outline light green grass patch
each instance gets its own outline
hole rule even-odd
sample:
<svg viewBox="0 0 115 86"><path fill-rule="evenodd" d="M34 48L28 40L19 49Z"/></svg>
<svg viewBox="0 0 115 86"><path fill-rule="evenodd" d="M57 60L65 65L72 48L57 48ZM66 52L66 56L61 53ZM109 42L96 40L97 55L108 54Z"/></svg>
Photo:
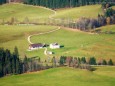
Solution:
<svg viewBox="0 0 115 86"><path fill-rule="evenodd" d="M60 49L56 49L52 50L48 48L49 51L53 51L55 53L54 56L62 56L60 55L71 56L79 57L83 56L88 57L95 56L97 58L103 58L108 59L113 58L114 60L115 54L115 46L114 48L115 44L115 34L92 34L81 32L75 32L63 29L60 30L49 34L48 34L36 36L34 36L31 38L32 42L36 43L39 42L45 43L44 42L48 44L57 42L58 43L61 45L64 45L64 47ZM115 25L110 25L112 26L106 26L101 28L104 30L108 29L106 28L112 28L109 30L113 30L115 29L111 29L115 27ZM39 50L41 56L41 53L43 53L44 55L43 50ZM33 52L32 54L36 55L37 54Z"/></svg>
<svg viewBox="0 0 115 86"><path fill-rule="evenodd" d="M84 6L73 8L61 9L57 10L57 16L56 14L55 18L65 18L77 20L77 18L83 17L96 18L98 14L102 14L103 13L101 7L101 5L90 5L88 6Z"/></svg>
<svg viewBox="0 0 115 86"><path fill-rule="evenodd" d="M23 20L27 17L30 19L34 19L39 21L40 20L41 20L45 18L49 18L49 16L53 14L53 12L49 10L45 9L41 7L29 5L27 5L15 3L16 4L8 4L0 5L0 17L1 21L2 19L6 20L4 21L9 20L13 17L17 18L19 20Z"/></svg>
<svg viewBox="0 0 115 86"><path fill-rule="evenodd" d="M32 73L19 75L9 76L8 77L0 78L0 86L77 86L75 85L82 86L103 86L101 85L108 86L113 86L115 83L115 77L111 77L111 74L105 75L103 75L103 72L107 72L106 67L97 67L97 70L95 72L91 72L86 70L75 69L71 68L67 68L63 67L64 68L56 68L50 69L43 71ZM115 69L115 67L110 67L108 67L109 71L113 74L115 74L113 70L113 68Z"/></svg>
<svg viewBox="0 0 115 86"><path fill-rule="evenodd" d="M112 7L115 11L115 6L113 6Z"/></svg>

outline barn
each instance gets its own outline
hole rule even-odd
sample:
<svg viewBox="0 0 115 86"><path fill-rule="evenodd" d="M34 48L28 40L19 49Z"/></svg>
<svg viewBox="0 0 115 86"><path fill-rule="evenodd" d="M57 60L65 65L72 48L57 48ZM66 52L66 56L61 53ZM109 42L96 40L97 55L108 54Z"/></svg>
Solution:
<svg viewBox="0 0 115 86"><path fill-rule="evenodd" d="M38 43L34 44L30 44L29 46L29 50L34 50L38 49L43 48L47 45L46 44Z"/></svg>

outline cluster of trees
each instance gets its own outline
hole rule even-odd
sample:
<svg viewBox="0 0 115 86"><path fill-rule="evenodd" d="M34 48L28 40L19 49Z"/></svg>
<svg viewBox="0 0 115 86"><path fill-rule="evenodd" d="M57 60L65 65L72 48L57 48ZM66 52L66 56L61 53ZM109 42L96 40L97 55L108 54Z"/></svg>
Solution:
<svg viewBox="0 0 115 86"><path fill-rule="evenodd" d="M0 0L0 5L3 4L13 2L22 2L24 0Z"/></svg>
<svg viewBox="0 0 115 86"><path fill-rule="evenodd" d="M6 3L8 1L6 0L0 0L0 5Z"/></svg>
<svg viewBox="0 0 115 86"><path fill-rule="evenodd" d="M102 4L101 2L102 6L103 7L101 8L106 9L114 5L115 5L115 1L113 0L102 0Z"/></svg>
<svg viewBox="0 0 115 86"><path fill-rule="evenodd" d="M13 53L9 52L11 51L7 49L5 50L2 48L0 48L0 76L2 76L10 74L18 74L22 73L21 69L22 63L19 58L19 55L17 47L16 48L15 46L14 51Z"/></svg>
<svg viewBox="0 0 115 86"><path fill-rule="evenodd" d="M103 1L103 7L106 2L114 3L115 1L113 0L24 0L22 1L26 4L38 5L43 6L54 9L61 8L74 7L82 6L86 5L97 4L101 4Z"/></svg>
<svg viewBox="0 0 115 86"><path fill-rule="evenodd" d="M44 65L43 64L40 60L40 58L37 59L36 57L31 58L27 58L25 55L24 59L21 59L19 56L18 50L16 46L14 49L14 52L12 53L11 54L10 50L6 49L6 50L2 48L0 48L0 77L2 77L8 75L15 74L19 74L29 72L41 70L48 68L50 68L50 66L46 67L48 66Z"/></svg>
<svg viewBox="0 0 115 86"><path fill-rule="evenodd" d="M64 26L62 27L67 27L75 29L78 29L84 31L91 31L89 30L93 29L103 26L113 24L115 24L115 13L113 14L112 14L109 12L105 12L105 15L98 14L97 18L93 19L95 18L87 18L83 17L76 20L78 21L75 21L71 19L52 19L52 20L51 24L49 21L49 24L53 25Z"/></svg>
<svg viewBox="0 0 115 86"><path fill-rule="evenodd" d="M85 31L92 29L94 29L98 27L100 27L106 25L115 24L115 10L114 10L111 8L106 8L104 12L104 15L102 15L98 14L98 17L96 19L88 18L81 18L73 25L74 24L70 24L74 26L74 28L75 28ZM109 7L110 7L110 6L109 5Z"/></svg>
<svg viewBox="0 0 115 86"><path fill-rule="evenodd" d="M91 57L86 59L85 57L80 58L78 57L79 58L75 57L71 57L61 56L60 59L59 63L61 64L59 65L66 65L72 67L70 66L75 67L81 67L81 64L94 65L114 65L112 59L111 59L108 61L107 61L104 59L100 61L97 61L95 57Z"/></svg>
<svg viewBox="0 0 115 86"><path fill-rule="evenodd" d="M106 17L110 17L115 15L115 10L111 9L113 8L108 8L107 10L106 8L105 15Z"/></svg>

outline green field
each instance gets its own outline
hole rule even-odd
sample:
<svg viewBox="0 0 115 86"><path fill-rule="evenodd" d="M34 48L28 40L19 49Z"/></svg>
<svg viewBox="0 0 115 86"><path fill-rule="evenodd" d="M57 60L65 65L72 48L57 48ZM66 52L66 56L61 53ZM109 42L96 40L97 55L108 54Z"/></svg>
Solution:
<svg viewBox="0 0 115 86"><path fill-rule="evenodd" d="M67 29L61 29L61 30L48 34L38 36L34 36L31 38L32 42L36 43L40 42L44 43L44 42L48 44L57 42L62 45L64 45L64 47L60 49L53 50L49 49L49 51L53 51L55 54L53 55L58 56L62 55L69 56L78 56L76 57L81 56L79 57L84 56L88 57L91 56L95 56L97 58L103 58L107 59L112 58L115 60L114 58L115 56L115 52L114 54L115 50L115 34L93 34L82 32L71 31ZM115 32L114 27L115 29L115 25L110 25L112 26L107 26L101 27L102 31L111 31ZM34 54L35 55L39 54L36 52L32 52L28 54L30 55L30 56ZM42 50L38 50L38 53L39 51L41 56L41 52L43 55L43 48Z"/></svg>
<svg viewBox="0 0 115 86"><path fill-rule="evenodd" d="M112 7L115 11L115 6L113 6Z"/></svg>
<svg viewBox="0 0 115 86"><path fill-rule="evenodd" d="M114 86L115 84L115 67L96 67L97 70L93 72L92 72L85 70L69 68L62 67L64 68L58 68L50 69L43 71L42 71L31 73L19 75L7 76L3 78L0 78L0 86Z"/></svg>
<svg viewBox="0 0 115 86"><path fill-rule="evenodd" d="M62 45L64 45L64 47L63 48L54 50L49 49L47 50L52 51L55 53L54 56L66 55L67 56L85 56L87 57L94 56L97 58L104 58L108 59L109 58L113 58L113 60L115 56L114 51L115 53L115 47L114 49L115 41L112 39L115 39L115 35L113 34L99 34L101 35L95 34L91 34L83 32L77 31L72 31L62 28L60 28L62 29L53 33L37 36L32 37L32 42L37 43L46 43L51 44L49 43L57 42ZM44 49L36 50L38 51L33 51L29 52L27 51L29 43L28 44L27 38L29 35L41 32L48 31L54 29L58 28L57 27L51 26L39 26L25 25L20 26L16 25L8 26L7 25L3 26L1 24L0 29L0 47L8 48L9 49L13 50L14 46L17 46L19 50L21 56L25 55L25 54L29 57L38 56L42 58L46 57L43 52L44 52ZM21 19L22 19L27 16L31 19L40 18L47 18L53 14L55 14L53 12L46 9L41 8L43 7L34 6L19 4L6 4L0 6L1 14L0 12L0 17L5 19L6 20L12 18L10 17L15 17ZM101 9L101 5L89 5L91 6L87 6L72 8L61 9L57 10L57 14L56 17L61 18L61 17L70 18L77 19L75 18L81 17L85 14L86 17L96 17L98 13L102 13ZM115 25L111 25L113 26L107 26L100 28L104 30L108 29L114 31ZM83 9L87 7L87 11L86 9ZM6 13L9 12L10 14Z"/></svg>
<svg viewBox="0 0 115 86"><path fill-rule="evenodd" d="M14 25L10 26L4 25L5 26L1 25L0 26L0 47L3 47L11 50L12 51L16 45L18 47L20 55L22 56L25 55L26 52L28 48L29 44L27 40L27 39L29 35L43 32L45 32L58 28L54 26L37 26L25 25L27 26L23 25L22 26Z"/></svg>
<svg viewBox="0 0 115 86"><path fill-rule="evenodd" d="M64 47L60 49L58 49L52 50L48 48L49 51L53 51L55 53L54 56L58 56L57 57L62 55L69 56L81 56L79 57L85 56L87 57L94 56L97 58L103 58L107 59L111 58L115 60L114 58L115 56L114 51L115 53L115 46L114 48L115 42L115 34L92 34L84 32L77 31L73 31L66 29L61 28L61 30L51 33L37 36L33 36L31 39L32 42L37 43L45 43L49 44L52 43L57 42L62 45L64 45ZM27 51L29 44L27 40L27 38L30 34L34 34L42 32L46 32L55 29L57 29L57 27L53 26L17 26L18 25L8 26L7 25L5 26L1 25L0 28L0 47L8 48L9 49L13 50L14 46L17 46L19 50L20 55L23 56L26 54L29 57L38 56L42 58L46 57L44 54L44 49L40 49L35 51ZM102 29L103 32L107 31L111 31L115 32L115 25L111 25L109 26L105 26L98 29Z"/></svg>
<svg viewBox="0 0 115 86"><path fill-rule="evenodd" d="M101 30L102 34L97 34L88 32L84 32L77 30L70 29L61 27L61 29L52 33L44 34L37 36L37 35L32 37L31 40L34 43L44 43L48 44L56 42L63 46L65 46L59 49L52 49L48 48L48 51L52 51L55 53L49 57L51 57L56 56L54 57L59 58L62 54L62 56L87 57L85 58L94 56L97 59L103 59L103 58L107 60L111 58L115 63L115 25L107 25L109 26L105 26L95 29L97 30ZM94 68L96 69L96 70L92 72L87 70L76 69L67 67L54 68L46 70L35 72L28 73L26 74L16 75L6 76L2 78L0 78L0 86L114 86L115 84L115 67L109 66L104 66L98 67L100 66ZM84 17L96 18L99 13L102 14L101 5L94 5L71 8L58 9L56 10L57 14L55 16L53 11L46 9L43 8L43 7L27 5L16 3L12 4L8 4L0 5L0 23L3 22L3 18L6 21L10 21L11 18L14 17L21 21L25 19L27 17L32 21L42 22L52 16L52 17L57 18L61 18L72 19L77 20L77 18ZM47 32L58 28L57 26L39 25L0 25L0 47L2 47L6 49L10 49L12 53L15 46L17 46L19 51L20 57L21 58L23 58L26 54L28 58L29 57L39 57L43 60L47 58L48 57L44 55L44 49L41 49L33 51L27 51L29 44L27 40L28 36L30 35ZM111 32L114 34L109 34L105 32Z"/></svg>
<svg viewBox="0 0 115 86"><path fill-rule="evenodd" d="M19 20L23 20L27 17L32 20L33 19L38 20L38 21L45 18L50 18L48 17L54 13L54 12L51 11L43 8L44 7L40 7L36 6L35 8L35 6L20 4L15 4L17 3L13 4L8 4L0 5L0 19L4 19L5 21L8 20L9 20L13 17L17 18Z"/></svg>
<svg viewBox="0 0 115 86"><path fill-rule="evenodd" d="M73 8L61 9L57 10L57 16L56 14L55 18L64 18L71 19L71 18L75 20L78 18L83 17L85 17L96 18L99 13L102 14L103 13L101 9L101 5L91 5L89 6L85 6ZM88 9L85 9L86 8Z"/></svg>

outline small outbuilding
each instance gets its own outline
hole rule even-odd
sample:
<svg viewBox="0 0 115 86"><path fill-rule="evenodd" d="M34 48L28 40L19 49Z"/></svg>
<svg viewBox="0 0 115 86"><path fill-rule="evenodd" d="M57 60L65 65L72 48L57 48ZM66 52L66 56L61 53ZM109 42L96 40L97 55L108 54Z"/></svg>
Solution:
<svg viewBox="0 0 115 86"><path fill-rule="evenodd" d="M50 48L53 49L61 48L59 47L61 46L57 43L52 43L51 45L50 43Z"/></svg>

